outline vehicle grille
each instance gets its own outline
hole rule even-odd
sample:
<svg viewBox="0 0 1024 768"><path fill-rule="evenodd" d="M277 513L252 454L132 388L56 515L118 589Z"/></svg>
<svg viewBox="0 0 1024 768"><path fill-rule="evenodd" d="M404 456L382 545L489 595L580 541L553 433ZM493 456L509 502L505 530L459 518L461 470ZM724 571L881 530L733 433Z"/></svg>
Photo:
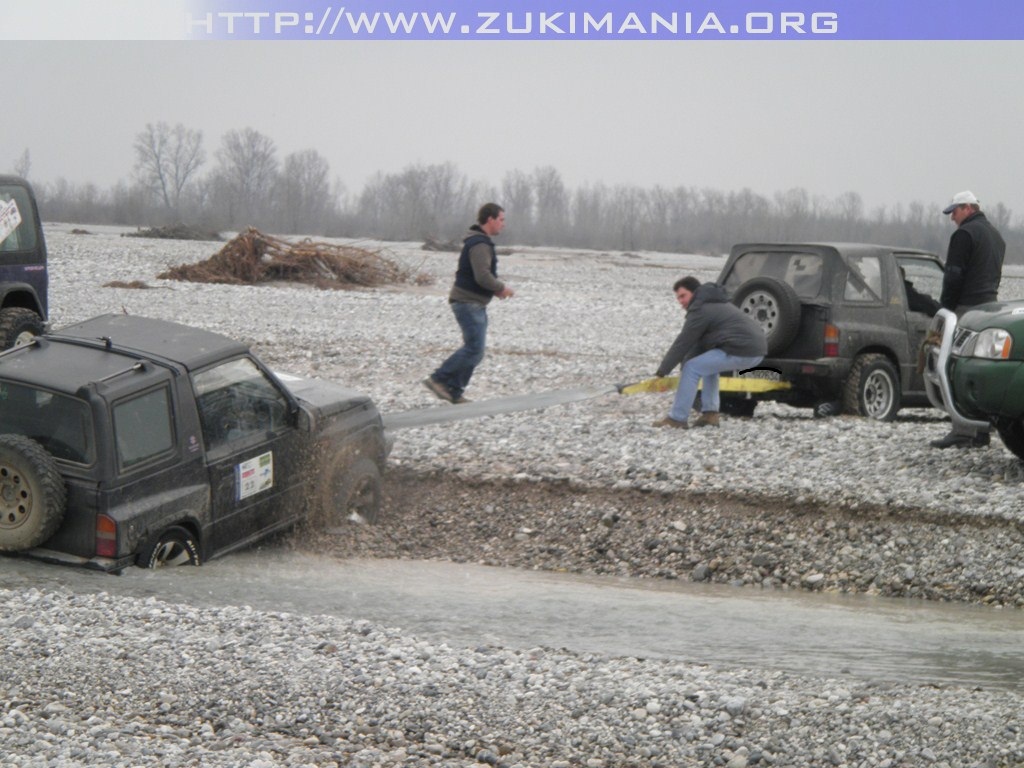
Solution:
<svg viewBox="0 0 1024 768"><path fill-rule="evenodd" d="M967 329L959 328L954 335L952 346L952 353L956 355L960 355L967 344L972 341L977 334L973 331Z"/></svg>

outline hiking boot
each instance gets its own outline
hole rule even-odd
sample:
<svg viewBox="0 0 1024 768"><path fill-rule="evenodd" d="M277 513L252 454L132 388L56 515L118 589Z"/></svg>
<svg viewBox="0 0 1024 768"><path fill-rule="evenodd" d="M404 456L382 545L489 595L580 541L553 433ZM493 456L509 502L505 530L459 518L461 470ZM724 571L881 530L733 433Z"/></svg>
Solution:
<svg viewBox="0 0 1024 768"><path fill-rule="evenodd" d="M944 449L950 447L966 448L971 447L984 447L990 445L990 436L988 432L980 432L973 436L961 434L951 431L944 437L936 440L930 441L930 445L935 448Z"/></svg>
<svg viewBox="0 0 1024 768"><path fill-rule="evenodd" d="M689 427L688 422L684 421L678 421L670 417L666 417L652 423L652 426L657 427L667 427L681 429L688 429Z"/></svg>
<svg viewBox="0 0 1024 768"><path fill-rule="evenodd" d="M471 400L461 395L454 397L452 402L455 404L464 404L471 403Z"/></svg>
<svg viewBox="0 0 1024 768"><path fill-rule="evenodd" d="M707 411L709 412L703 412L694 424L694 428L709 427L720 427L720 416L719 412Z"/></svg>
<svg viewBox="0 0 1024 768"><path fill-rule="evenodd" d="M435 380L431 377L427 377L423 382L426 387L437 397L450 403L455 403L455 398L450 391L447 386Z"/></svg>

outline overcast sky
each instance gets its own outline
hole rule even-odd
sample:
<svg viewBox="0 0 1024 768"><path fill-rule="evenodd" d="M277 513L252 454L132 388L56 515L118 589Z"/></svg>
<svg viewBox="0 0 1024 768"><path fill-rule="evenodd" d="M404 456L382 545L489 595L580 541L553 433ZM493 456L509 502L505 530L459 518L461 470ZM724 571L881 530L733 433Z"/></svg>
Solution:
<svg viewBox="0 0 1024 768"><path fill-rule="evenodd" d="M987 207L1002 203L1024 218L1024 42L770 42L766 41L346 42L28 42L3 42L5 116L0 121L0 170L10 170L28 148L34 181L92 182L104 188L132 175L134 137L149 122L180 123L203 132L209 164L226 130L251 127L274 139L281 157L310 147L322 153L350 192L358 192L374 172L397 172L409 165L454 162L467 177L499 186L505 171L554 165L570 188L592 183L708 187L727 192L747 188L766 196L795 187L831 198L848 191L860 193L867 209L917 201L940 208L955 192L969 187Z"/></svg>

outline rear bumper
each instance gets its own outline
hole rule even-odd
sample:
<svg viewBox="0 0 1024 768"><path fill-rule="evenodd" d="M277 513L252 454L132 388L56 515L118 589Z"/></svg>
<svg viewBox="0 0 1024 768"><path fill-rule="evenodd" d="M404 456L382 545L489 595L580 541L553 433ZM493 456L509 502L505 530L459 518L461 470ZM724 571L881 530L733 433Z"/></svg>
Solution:
<svg viewBox="0 0 1024 768"><path fill-rule="evenodd" d="M752 391L729 387L723 377L721 389L723 396L760 400L771 400L798 405L812 406L823 401L840 399L842 386L850 370L851 361L840 358L824 358L805 360L766 358L753 375L763 376L770 375L780 386L759 391Z"/></svg>
<svg viewBox="0 0 1024 768"><path fill-rule="evenodd" d="M112 573L117 573L134 564L135 560L134 555L117 558L107 558L97 557L87 558L45 548L33 548L16 554L47 562L80 567Z"/></svg>

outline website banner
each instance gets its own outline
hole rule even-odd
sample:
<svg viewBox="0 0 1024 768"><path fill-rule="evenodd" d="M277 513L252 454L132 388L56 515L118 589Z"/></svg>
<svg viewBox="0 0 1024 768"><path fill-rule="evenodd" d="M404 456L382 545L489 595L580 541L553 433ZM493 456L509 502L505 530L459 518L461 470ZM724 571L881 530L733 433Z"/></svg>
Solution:
<svg viewBox="0 0 1024 768"><path fill-rule="evenodd" d="M1024 5L1017 0L976 0L969 4L947 0L722 0L707 2L679 0L538 0L507 2L492 0L278 0L31 0L0 0L0 39L9 40L431 40L578 40L1017 40L1024 39Z"/></svg>

